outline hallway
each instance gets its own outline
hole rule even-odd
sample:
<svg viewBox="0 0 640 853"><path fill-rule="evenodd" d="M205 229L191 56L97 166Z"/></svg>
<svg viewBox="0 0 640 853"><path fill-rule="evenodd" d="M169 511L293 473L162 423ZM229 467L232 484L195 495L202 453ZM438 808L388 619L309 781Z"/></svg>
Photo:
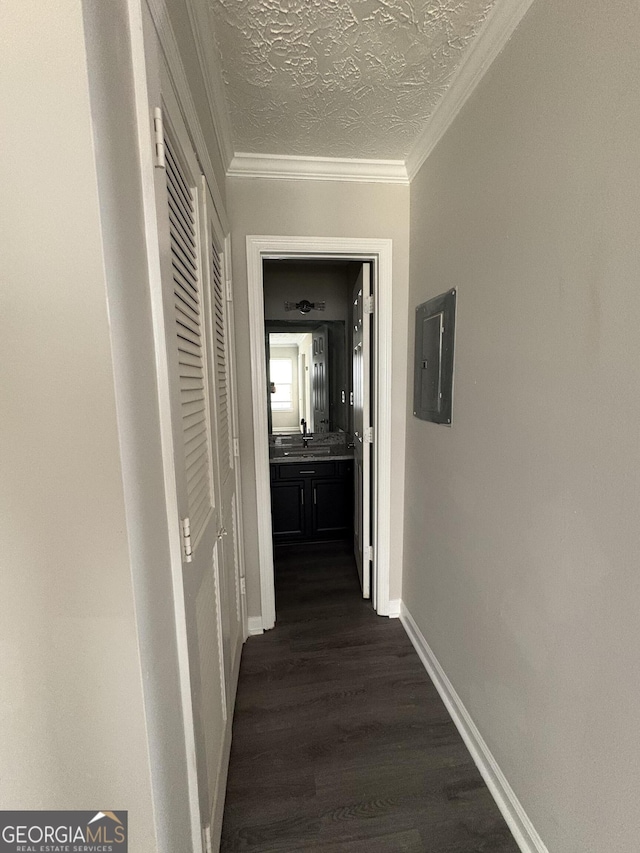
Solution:
<svg viewBox="0 0 640 853"><path fill-rule="evenodd" d="M399 621L375 616L370 604L362 600L350 548L339 542L322 546L281 548L276 554L277 625L274 630L248 640L243 652L234 723L221 850L226 851L320 851L328 853L515 853L519 850Z"/></svg>

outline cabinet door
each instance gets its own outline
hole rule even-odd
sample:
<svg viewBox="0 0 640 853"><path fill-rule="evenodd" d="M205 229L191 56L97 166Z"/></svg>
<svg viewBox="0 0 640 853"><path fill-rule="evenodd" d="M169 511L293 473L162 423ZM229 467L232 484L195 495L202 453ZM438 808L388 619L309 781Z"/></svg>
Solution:
<svg viewBox="0 0 640 853"><path fill-rule="evenodd" d="M305 481L287 481L285 482L272 482L271 486L272 506L272 519L274 540L278 541L302 539L305 533Z"/></svg>
<svg viewBox="0 0 640 853"><path fill-rule="evenodd" d="M322 538L340 538L348 536L352 529L352 505L351 482L345 478L340 479L322 480L312 480L312 535Z"/></svg>

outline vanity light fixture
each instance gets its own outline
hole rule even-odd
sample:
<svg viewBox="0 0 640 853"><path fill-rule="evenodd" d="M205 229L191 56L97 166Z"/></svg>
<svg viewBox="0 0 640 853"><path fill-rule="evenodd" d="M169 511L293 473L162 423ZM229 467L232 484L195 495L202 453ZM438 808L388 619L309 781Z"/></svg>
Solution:
<svg viewBox="0 0 640 853"><path fill-rule="evenodd" d="M305 299L297 303L289 302L285 302L285 310L288 311L299 310L301 314L307 314L312 310L321 311L325 311L325 302L311 302Z"/></svg>

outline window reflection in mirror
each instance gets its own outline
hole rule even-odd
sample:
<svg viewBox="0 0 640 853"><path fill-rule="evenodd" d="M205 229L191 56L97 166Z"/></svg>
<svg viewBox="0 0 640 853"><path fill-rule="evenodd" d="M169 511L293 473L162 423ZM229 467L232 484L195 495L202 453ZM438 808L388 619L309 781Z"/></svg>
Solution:
<svg viewBox="0 0 640 853"><path fill-rule="evenodd" d="M303 333L270 333L269 338L269 367L270 399L272 429L273 433L300 433L301 419L310 422L309 404L310 396L308 364L312 335Z"/></svg>
<svg viewBox="0 0 640 853"><path fill-rule="evenodd" d="M294 359L290 357L271 357L270 362L271 395L271 404L272 412L290 412L294 411L293 404L293 398L294 390L293 383Z"/></svg>

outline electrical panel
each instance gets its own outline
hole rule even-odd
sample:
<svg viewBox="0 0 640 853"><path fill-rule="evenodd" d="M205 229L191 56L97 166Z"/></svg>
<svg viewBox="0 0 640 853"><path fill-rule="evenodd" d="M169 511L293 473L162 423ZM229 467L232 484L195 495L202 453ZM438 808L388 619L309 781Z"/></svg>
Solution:
<svg viewBox="0 0 640 853"><path fill-rule="evenodd" d="M451 425L452 419L453 375L456 307L456 290L452 289L421 304L416 309L414 372L414 415L420 419L442 424Z"/></svg>

